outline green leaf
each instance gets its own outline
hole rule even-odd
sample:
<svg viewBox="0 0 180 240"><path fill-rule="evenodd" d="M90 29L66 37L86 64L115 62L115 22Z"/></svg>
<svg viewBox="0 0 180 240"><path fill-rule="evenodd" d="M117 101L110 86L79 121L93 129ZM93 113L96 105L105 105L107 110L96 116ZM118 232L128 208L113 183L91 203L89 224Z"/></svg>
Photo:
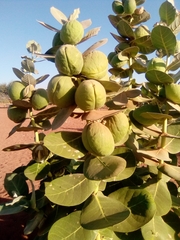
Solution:
<svg viewBox="0 0 180 240"><path fill-rule="evenodd" d="M175 20L176 16L176 9L170 2L166 1L162 3L159 9L159 13L161 21L165 22L168 26L169 25Z"/></svg>
<svg viewBox="0 0 180 240"><path fill-rule="evenodd" d="M145 76L148 81L155 84L160 84L173 83L174 81L172 77L166 73L158 70L150 70L146 72Z"/></svg>
<svg viewBox="0 0 180 240"><path fill-rule="evenodd" d="M32 233L43 220L44 216L44 212L40 211L41 212L37 212L36 214L32 219L28 221L25 228L24 229L24 235L28 235Z"/></svg>
<svg viewBox="0 0 180 240"><path fill-rule="evenodd" d="M77 132L69 132L63 131L61 132L52 132L46 135L44 139L44 145L52 152L57 155L70 159L78 159L84 156L85 153L87 152L82 143L81 137L81 133Z"/></svg>
<svg viewBox="0 0 180 240"><path fill-rule="evenodd" d="M53 224L48 234L48 240L73 240L77 239L88 240L95 240L96 236L96 234L94 231L90 231L85 229L81 227L80 222L80 217L81 211L75 211L77 212L73 212L67 216L60 219Z"/></svg>
<svg viewBox="0 0 180 240"><path fill-rule="evenodd" d="M135 37L134 32L128 22L122 19L118 22L117 26L117 30L119 34L123 37L128 37L126 38L134 39Z"/></svg>
<svg viewBox="0 0 180 240"><path fill-rule="evenodd" d="M90 230L106 228L123 221L128 217L130 213L128 208L124 206L121 202L103 195L103 193L101 192L97 192L97 193L91 196L85 203L83 207L80 220L82 227L83 227Z"/></svg>
<svg viewBox="0 0 180 240"><path fill-rule="evenodd" d="M38 53L41 53L41 48L40 44L39 44L35 41L33 40L31 40L27 42L26 47L26 48L29 53L36 53L34 52Z"/></svg>
<svg viewBox="0 0 180 240"><path fill-rule="evenodd" d="M24 70L31 73L35 73L35 66L33 61L29 59L26 59L22 61L21 64L21 65L23 69Z"/></svg>
<svg viewBox="0 0 180 240"><path fill-rule="evenodd" d="M24 195L25 197L28 194L29 190L28 191L28 186L25 179L26 178L21 175L16 173L7 173L4 180L4 186L6 190L11 197L15 197Z"/></svg>
<svg viewBox="0 0 180 240"><path fill-rule="evenodd" d="M177 122L177 123L170 124L167 128L167 133L173 136L171 137L166 137L166 139L164 149L166 149L169 153L174 154L180 153L179 152L179 150L180 138L175 138L176 137L180 137L180 123ZM174 136L174 139L173 137Z"/></svg>
<svg viewBox="0 0 180 240"><path fill-rule="evenodd" d="M126 166L126 162L123 158L116 156L107 156L105 157L91 157L85 160L84 164L84 168L83 170L84 174L88 179L93 180L101 180L113 177L115 177L123 172Z"/></svg>
<svg viewBox="0 0 180 240"><path fill-rule="evenodd" d="M168 65L167 70L167 71L171 70L169 71L175 71L179 69L180 67L180 53L179 53L175 55L174 58L170 64Z"/></svg>
<svg viewBox="0 0 180 240"><path fill-rule="evenodd" d="M24 73L20 71L20 70L16 68L12 68L15 75L20 79L24 76Z"/></svg>
<svg viewBox="0 0 180 240"><path fill-rule="evenodd" d="M66 175L62 177L57 178L49 183L45 190L45 194L50 201L59 205L66 206L74 206L82 203L83 202L95 191L99 184L99 182L95 181L91 181L86 178L85 178L84 174L69 174L71 175Z"/></svg>
<svg viewBox="0 0 180 240"><path fill-rule="evenodd" d="M169 26L169 27L176 36L180 31L180 14L178 14L175 19Z"/></svg>
<svg viewBox="0 0 180 240"><path fill-rule="evenodd" d="M158 181L159 180L154 179L149 181L144 186L144 187L147 191L151 193L153 197L156 204L156 210L157 208L156 215L157 216L162 216L166 214L170 211L172 204L171 196L167 187L167 186L166 182L162 179Z"/></svg>
<svg viewBox="0 0 180 240"><path fill-rule="evenodd" d="M150 36L145 36L140 38L139 38L132 41L132 45L135 46L139 47L139 52L144 54L148 54L154 52L155 50L155 48L152 43L151 38Z"/></svg>
<svg viewBox="0 0 180 240"><path fill-rule="evenodd" d="M174 179L178 181L180 181L180 167L171 165L166 163L162 163L164 164L160 164L158 167L159 171L160 171L165 174Z"/></svg>
<svg viewBox="0 0 180 240"><path fill-rule="evenodd" d="M161 50L166 53L167 56L173 55L175 50L176 44L176 38L174 34L168 27L160 25L157 26L152 29L151 34L151 39L153 44L156 48L157 50Z"/></svg>
<svg viewBox="0 0 180 240"><path fill-rule="evenodd" d="M138 54L139 50L140 49L136 46L131 46L133 47L129 47L118 53L118 56L119 60L123 61L124 60L128 60L129 58L133 58Z"/></svg>
<svg viewBox="0 0 180 240"><path fill-rule="evenodd" d="M47 162L43 162L45 163L35 163L29 166L28 165L24 172L25 176L29 179L33 181L35 180L39 180L45 178L49 172L50 170L50 164Z"/></svg>
<svg viewBox="0 0 180 240"><path fill-rule="evenodd" d="M21 79L23 83L25 83L27 85L32 84L34 87L36 84L36 80L33 76L29 74L25 74Z"/></svg>
<svg viewBox="0 0 180 240"><path fill-rule="evenodd" d="M21 196L18 197L13 199L14 200L8 203L2 204L0 204L0 216L5 215L16 214L27 209L29 206L29 202L25 197Z"/></svg>
<svg viewBox="0 0 180 240"><path fill-rule="evenodd" d="M152 220L141 228L141 231L144 238L145 239L150 240L148 239L159 240L169 240L176 239L175 237L174 239L175 232L171 227L166 224L160 216L155 216Z"/></svg>
<svg viewBox="0 0 180 240"><path fill-rule="evenodd" d="M131 24L132 26L137 25L144 22L148 21L150 18L150 14L145 10L140 14L138 13L137 15L136 11L134 12L132 16L133 16L132 19Z"/></svg>
<svg viewBox="0 0 180 240"><path fill-rule="evenodd" d="M131 212L130 216L125 220L119 224L114 225L112 228L113 231L118 232L126 232L124 233L132 232L139 229L140 228L152 219L156 212L156 205L151 194L144 189L138 189L134 188L124 187L110 194L109 197L110 197L119 201L125 205L126 206L130 208Z"/></svg>
<svg viewBox="0 0 180 240"><path fill-rule="evenodd" d="M105 228L98 231L98 233L99 233L101 238L99 239L108 240L119 240L119 239L113 231L108 228Z"/></svg>
<svg viewBox="0 0 180 240"><path fill-rule="evenodd" d="M116 234L119 238L117 239L124 240L145 240L142 236L142 235L140 230L136 230L138 231L135 231L127 233L122 233L116 232ZM148 238L147 240L149 240Z"/></svg>

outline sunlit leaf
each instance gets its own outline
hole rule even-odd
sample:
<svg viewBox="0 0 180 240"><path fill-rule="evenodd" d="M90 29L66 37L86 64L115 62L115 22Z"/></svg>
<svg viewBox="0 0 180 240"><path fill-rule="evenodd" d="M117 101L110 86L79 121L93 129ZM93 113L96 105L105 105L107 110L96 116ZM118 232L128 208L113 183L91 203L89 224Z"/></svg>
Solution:
<svg viewBox="0 0 180 240"><path fill-rule="evenodd" d="M133 25L137 25L144 22L148 21L150 18L150 14L145 10L140 14L136 14L136 10L133 14L133 18L131 24L131 25L135 26Z"/></svg>
<svg viewBox="0 0 180 240"><path fill-rule="evenodd" d="M35 163L31 165L27 166L24 172L25 176L29 179L33 181L35 180L39 180L45 178L49 172L50 170L50 164L47 162L43 162L45 163Z"/></svg>
<svg viewBox="0 0 180 240"><path fill-rule="evenodd" d="M22 175L15 173L7 173L4 180L4 186L6 190L11 197L24 196L22 195L26 196L27 195L29 190L28 191L28 186L26 182L26 180Z"/></svg>
<svg viewBox="0 0 180 240"><path fill-rule="evenodd" d="M167 133L172 135L172 137L166 137L165 146L164 144L164 149L167 149L165 150L172 154L176 154L180 151L179 150L180 139L176 138L173 138L173 135L179 137L180 137L180 123L177 122L177 123L170 124L167 128Z"/></svg>
<svg viewBox="0 0 180 240"><path fill-rule="evenodd" d="M75 20L79 17L80 11L80 9L78 8L76 9L74 9L73 13L69 16L68 20L70 21Z"/></svg>
<svg viewBox="0 0 180 240"><path fill-rule="evenodd" d="M59 30L51 26L50 25L38 20L36 21L41 24L43 26L50 30L57 32L59 31Z"/></svg>
<svg viewBox="0 0 180 240"><path fill-rule="evenodd" d="M66 158L71 159L78 159L84 156L85 153L87 153L82 143L81 137L81 133L75 132L69 132L63 131L61 132L52 132L46 135L44 139L44 145L53 153Z"/></svg>
<svg viewBox="0 0 180 240"><path fill-rule="evenodd" d="M115 27L116 28L120 19L116 14L116 16L112 15L109 15L108 18L113 27Z"/></svg>
<svg viewBox="0 0 180 240"><path fill-rule="evenodd" d="M176 44L176 38L173 32L166 26L159 25L155 27L154 27L152 31L151 32L151 39L153 44L156 48L157 50L161 50L165 52L167 56L173 55L175 50Z"/></svg>
<svg viewBox="0 0 180 240"><path fill-rule="evenodd" d="M155 150L137 150L137 152L143 154L143 155L147 155L153 157L153 158L162 159L166 161L171 161L171 159L169 157L168 151L166 149L162 148Z"/></svg>
<svg viewBox="0 0 180 240"><path fill-rule="evenodd" d="M79 43L79 44L89 39L94 36L95 36L99 33L100 29L100 27L96 27L98 28L94 28L90 30L89 30Z"/></svg>
<svg viewBox="0 0 180 240"><path fill-rule="evenodd" d="M5 151L16 151L28 148L31 148L37 145L37 143L31 143L27 144L17 144L6 147L1 150Z"/></svg>
<svg viewBox="0 0 180 240"><path fill-rule="evenodd" d="M82 119L85 120L94 121L105 118L106 117L112 116L120 111L118 110L101 110L103 111L96 110L92 110L88 112L83 114L83 115Z"/></svg>
<svg viewBox="0 0 180 240"><path fill-rule="evenodd" d="M165 22L168 26L169 25L175 20L176 14L176 9L170 2L166 1L162 3L159 9L159 13L161 21Z"/></svg>
<svg viewBox="0 0 180 240"><path fill-rule="evenodd" d="M81 23L84 29L89 28L87 27L91 26L92 22L91 19L89 19L81 21Z"/></svg>
<svg viewBox="0 0 180 240"><path fill-rule="evenodd" d="M169 26L169 27L176 36L180 31L180 14L177 14L176 18L175 19Z"/></svg>
<svg viewBox="0 0 180 240"><path fill-rule="evenodd" d="M134 39L135 37L134 32L128 22L122 19L118 22L117 26L117 30L119 34L123 37L126 37L130 39Z"/></svg>
<svg viewBox="0 0 180 240"><path fill-rule="evenodd" d="M19 197L14 198L12 201L4 204L0 204L0 216L7 215L16 214L25 210L29 207L29 200L28 200L24 197L23 196L19 196Z"/></svg>
<svg viewBox="0 0 180 240"><path fill-rule="evenodd" d="M68 21L68 19L65 14L58 9L54 7L52 7L51 6L50 11L52 15L57 21L63 25L64 23Z"/></svg>
<svg viewBox="0 0 180 240"><path fill-rule="evenodd" d="M113 226L112 230L116 232L124 232L126 233L134 231L140 228L152 219L156 212L156 205L151 194L145 190L143 189L134 188L124 187L110 194L109 197L110 197L119 201L125 205L126 206L130 208L131 212L130 216L122 222Z"/></svg>
<svg viewBox="0 0 180 240"><path fill-rule="evenodd" d="M121 222L128 218L129 214L129 209L120 202L115 199L104 196L102 192L96 192L98 193L92 195L85 203L82 210L80 221L83 228L91 230L96 229L100 229L112 226L113 225Z"/></svg>
<svg viewBox="0 0 180 240"><path fill-rule="evenodd" d="M64 239L68 240L83 239L90 240L95 239L96 235L95 231L90 231L83 228L80 224L80 217L81 211L77 211L70 213L68 216L61 218L52 225L48 234L48 240L57 240Z"/></svg>
<svg viewBox="0 0 180 240"><path fill-rule="evenodd" d="M98 48L107 43L108 39L106 38L104 39L103 39L97 42L91 46L84 52L83 51L83 56L85 56L90 52Z"/></svg>
<svg viewBox="0 0 180 240"><path fill-rule="evenodd" d="M148 81L155 84L160 84L173 83L174 81L172 77L168 74L164 72L157 70L150 70L146 72L145 76Z"/></svg>
<svg viewBox="0 0 180 240"><path fill-rule="evenodd" d="M132 41L132 45L135 46L139 47L139 52L145 54L153 53L155 50L155 48L152 43L151 38L150 36L143 36L145 37L138 38Z"/></svg>
<svg viewBox="0 0 180 240"><path fill-rule="evenodd" d="M109 228L105 228L98 231L98 232L100 235L102 239L107 240L113 239L114 240L119 240L118 236L111 230Z"/></svg>
<svg viewBox="0 0 180 240"><path fill-rule="evenodd" d="M123 158L116 156L108 156L104 157L93 157L86 159L84 163L84 167L83 171L85 176L89 179L94 180L101 180L113 177L115 177L119 174L124 170L126 166L126 162Z"/></svg>
<svg viewBox="0 0 180 240"><path fill-rule="evenodd" d="M45 190L45 194L48 199L54 203L64 206L74 206L80 204L86 200L98 186L99 182L95 181L87 180L89 179L85 178L84 174L71 174L69 175L65 175L61 177L57 178L49 183L46 188Z"/></svg>
<svg viewBox="0 0 180 240"><path fill-rule="evenodd" d="M171 165L166 163L162 163L164 164L160 164L158 167L159 171L160 171L165 174L172 178L173 178L178 181L180 181L180 167Z"/></svg>
<svg viewBox="0 0 180 240"><path fill-rule="evenodd" d="M25 74L22 78L21 80L23 80L21 81L27 85L32 84L34 87L36 84L36 80L33 76L29 74Z"/></svg>

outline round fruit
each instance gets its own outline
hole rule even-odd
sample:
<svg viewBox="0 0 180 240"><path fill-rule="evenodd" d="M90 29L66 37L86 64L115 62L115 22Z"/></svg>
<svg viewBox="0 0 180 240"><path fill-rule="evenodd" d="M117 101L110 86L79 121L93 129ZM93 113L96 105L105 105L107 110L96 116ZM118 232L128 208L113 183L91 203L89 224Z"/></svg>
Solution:
<svg viewBox="0 0 180 240"><path fill-rule="evenodd" d="M135 32L135 38L139 38L150 35L149 32L149 30L147 26L143 25L140 26L136 28L134 34Z"/></svg>
<svg viewBox="0 0 180 240"><path fill-rule="evenodd" d="M124 8L121 2L116 0L114 2L113 0L112 6L112 10L113 10L115 14L122 14L124 12Z"/></svg>
<svg viewBox="0 0 180 240"><path fill-rule="evenodd" d="M100 79L107 73L108 69L108 61L107 57L103 52L95 50L90 52L82 58L84 58L84 64L81 73L88 78L93 79Z"/></svg>
<svg viewBox="0 0 180 240"><path fill-rule="evenodd" d="M172 84L165 85L165 94L167 99L177 104L180 104L180 86L179 84L171 83Z"/></svg>
<svg viewBox="0 0 180 240"><path fill-rule="evenodd" d="M64 44L62 40L60 38L60 31L56 32L53 38L52 43L52 47L59 46L59 45L63 45Z"/></svg>
<svg viewBox="0 0 180 240"><path fill-rule="evenodd" d="M127 141L129 134L128 135L129 129L129 121L127 117L124 112L120 112L112 116L105 118L106 124L105 122L105 126L107 126L111 132L113 136L114 140L114 142L118 144L119 145L121 145Z"/></svg>
<svg viewBox="0 0 180 240"><path fill-rule="evenodd" d="M57 75L50 80L48 84L47 91L49 99L49 101L61 108L69 107L70 106L76 103L74 98L76 89L74 84L72 81L71 77L67 76Z"/></svg>
<svg viewBox="0 0 180 240"><path fill-rule="evenodd" d="M40 88L36 90L33 94L30 100L33 108L36 110L40 110L44 108L48 105L49 101L48 99L48 95L46 90L42 88Z"/></svg>
<svg viewBox="0 0 180 240"><path fill-rule="evenodd" d="M69 76L77 75L80 74L83 66L83 59L82 54L74 45L66 44L60 47L56 53L55 58L55 64L59 72L60 73Z"/></svg>
<svg viewBox="0 0 180 240"><path fill-rule="evenodd" d="M82 134L82 141L85 148L92 154L98 156L107 156L111 154L114 150L114 140L112 135L110 131L106 126L99 122L94 122L87 124L84 128Z"/></svg>
<svg viewBox="0 0 180 240"><path fill-rule="evenodd" d="M62 26L62 28L60 32L60 37L62 41L66 44L70 44L75 45L81 41L84 35L84 30L83 25L78 21L76 20L72 20L67 22Z"/></svg>
<svg viewBox="0 0 180 240"><path fill-rule="evenodd" d="M25 120L27 112L27 109L17 107L13 105L10 105L7 110L7 114L9 119L16 123L19 123Z"/></svg>
<svg viewBox="0 0 180 240"><path fill-rule="evenodd" d="M25 87L25 86L22 82L18 81L14 81L10 83L8 87L8 94L12 101L18 100L23 98L23 91Z"/></svg>
<svg viewBox="0 0 180 240"><path fill-rule="evenodd" d="M143 116L141 114L149 112L156 113L160 113L159 110L158 106L156 105L150 105L147 104L138 108L133 111L133 116L136 121L145 126L149 126L154 124L158 122L158 119L150 118L146 118Z"/></svg>
<svg viewBox="0 0 180 240"><path fill-rule="evenodd" d="M136 9L136 0L125 0L124 3L124 12L127 14L133 14Z"/></svg>
<svg viewBox="0 0 180 240"><path fill-rule="evenodd" d="M158 58L153 58L149 61L147 65L147 69L148 71L151 70L156 70L160 71L165 72L166 68L166 64L164 60L161 58L156 57Z"/></svg>
<svg viewBox="0 0 180 240"><path fill-rule="evenodd" d="M105 104L106 100L106 93L105 89L102 84L98 82L95 80L86 80L82 82L81 82L76 91L75 96L75 101L78 107L85 111L89 111L95 109L101 108Z"/></svg>

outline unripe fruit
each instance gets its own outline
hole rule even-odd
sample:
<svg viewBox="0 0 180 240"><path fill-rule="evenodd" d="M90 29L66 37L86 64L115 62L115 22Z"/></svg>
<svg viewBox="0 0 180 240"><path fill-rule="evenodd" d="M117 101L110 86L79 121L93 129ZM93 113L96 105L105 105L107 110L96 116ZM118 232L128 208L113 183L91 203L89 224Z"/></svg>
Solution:
<svg viewBox="0 0 180 240"><path fill-rule="evenodd" d="M105 105L106 99L106 93L105 89L102 84L98 82L95 80L86 80L82 82L81 82L76 91L75 96L75 101L78 107L85 111L88 111L100 108Z"/></svg>
<svg viewBox="0 0 180 240"><path fill-rule="evenodd" d="M8 95L11 99L13 101L17 100L21 100L23 97L23 91L25 87L25 86L22 82L18 81L14 81L10 83L8 87Z"/></svg>
<svg viewBox="0 0 180 240"><path fill-rule="evenodd" d="M110 131L106 126L99 122L93 122L91 123L86 125L83 130L82 135L82 141L84 145L85 148L92 154L96 156L107 156L111 154L114 150L114 140L112 135Z"/></svg>
<svg viewBox="0 0 180 240"><path fill-rule="evenodd" d="M70 44L75 45L81 41L83 37L84 33L84 29L82 25L79 21L75 20L73 20L66 22L62 27L61 31L60 32L60 37L62 41L66 44Z"/></svg>
<svg viewBox="0 0 180 240"><path fill-rule="evenodd" d="M7 110L7 114L9 119L16 123L19 123L25 120L27 112L27 109L17 107L13 105L10 105Z"/></svg>
<svg viewBox="0 0 180 240"><path fill-rule="evenodd" d="M129 121L127 117L124 112L120 112L112 116L105 118L105 126L107 126L111 132L113 136L114 140L114 142L119 144L120 145L121 145L126 142L127 138L128 140L129 133L128 135L129 129Z"/></svg>
<svg viewBox="0 0 180 240"><path fill-rule="evenodd" d="M108 61L107 57L103 52L95 50L90 52L86 55L83 57L84 61L84 66L83 64L82 72L81 73L88 78L93 79L100 79L107 73L108 69Z"/></svg>
<svg viewBox="0 0 180 240"><path fill-rule="evenodd" d="M60 38L60 31L56 32L53 38L52 43L52 47L59 46L59 45L63 45L64 44L62 40Z"/></svg>
<svg viewBox="0 0 180 240"><path fill-rule="evenodd" d="M83 59L82 54L74 45L66 44L60 47L56 53L55 58L55 64L59 72L60 73L69 76L77 75L80 74L83 66Z"/></svg>
<svg viewBox="0 0 180 240"><path fill-rule="evenodd" d="M179 84L171 83L172 84L165 85L165 94L167 99L177 104L180 104L180 86Z"/></svg>
<svg viewBox="0 0 180 240"><path fill-rule="evenodd" d="M124 12L127 14L133 14L136 9L136 1L134 0L125 0L124 3Z"/></svg>
<svg viewBox="0 0 180 240"><path fill-rule="evenodd" d="M164 60L161 58L157 58L159 57L155 58L154 58L149 61L147 65L147 71L152 70L156 70L160 71L165 72L166 68L166 64Z"/></svg>
<svg viewBox="0 0 180 240"><path fill-rule="evenodd" d="M134 32L135 33L135 37L136 39L139 38L146 36L149 36L151 34L147 31L149 31L148 27L144 25L140 25L142 26L137 27Z"/></svg>
<svg viewBox="0 0 180 240"><path fill-rule="evenodd" d="M115 14L122 14L124 12L124 8L121 2L117 0L115 0L114 2L113 0L112 6L112 10L113 10Z"/></svg>
<svg viewBox="0 0 180 240"><path fill-rule="evenodd" d="M148 112L156 113L160 113L159 110L158 106L157 105L153 105L147 104L138 108L133 111L133 116L136 121L145 126L149 126L154 124L158 122L158 120L153 118L146 118L140 114Z"/></svg>
<svg viewBox="0 0 180 240"><path fill-rule="evenodd" d="M74 97L76 89L74 84L72 81L71 77L66 76L56 75L50 80L48 84L47 91L49 99L49 101L61 108L69 107L70 106L76 103Z"/></svg>
<svg viewBox="0 0 180 240"><path fill-rule="evenodd" d="M36 90L33 94L30 100L33 108L36 110L40 110L44 108L48 105L49 101L48 99L48 95L46 90L42 88L40 88Z"/></svg>

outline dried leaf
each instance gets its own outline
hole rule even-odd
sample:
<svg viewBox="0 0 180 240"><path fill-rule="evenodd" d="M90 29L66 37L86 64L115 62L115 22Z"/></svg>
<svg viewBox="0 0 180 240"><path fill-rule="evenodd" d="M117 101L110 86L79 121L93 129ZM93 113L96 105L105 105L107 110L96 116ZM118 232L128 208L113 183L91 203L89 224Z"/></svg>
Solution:
<svg viewBox="0 0 180 240"><path fill-rule="evenodd" d="M38 20L36 21L41 24L43 26L50 30L57 32L59 31L59 30L51 26L50 25Z"/></svg>
<svg viewBox="0 0 180 240"><path fill-rule="evenodd" d="M107 117L112 116L117 113L121 111L118 110L93 110L89 112L84 114L82 117L83 120L90 121L94 121L102 119Z"/></svg>
<svg viewBox="0 0 180 240"><path fill-rule="evenodd" d="M92 37L97 35L100 30L100 27L96 27L98 28L94 28L87 32L87 33L82 39L79 43L79 44L91 38Z"/></svg>
<svg viewBox="0 0 180 240"><path fill-rule="evenodd" d="M142 154L145 155L150 156L156 159L161 159L159 160L163 159L165 161L173 161L169 158L169 154L168 151L164 150L166 149L161 148L160 149L154 150L146 150L148 151L144 150L137 150L137 152Z"/></svg>
<svg viewBox="0 0 180 240"><path fill-rule="evenodd" d="M118 43L124 42L124 38L120 37L120 36L113 33L110 33L116 41L120 42Z"/></svg>
<svg viewBox="0 0 180 240"><path fill-rule="evenodd" d="M54 7L51 7L50 10L51 13L56 20L63 25L64 23L68 21L68 19L65 14L61 12L61 11Z"/></svg>
<svg viewBox="0 0 180 240"><path fill-rule="evenodd" d="M104 39L103 39L99 41L94 44L83 53L83 56L87 55L88 53L98 48L107 43L108 39L106 38Z"/></svg>
<svg viewBox="0 0 180 240"><path fill-rule="evenodd" d="M86 19L88 20L81 21L81 23L84 29L88 28L92 23L91 19Z"/></svg>
<svg viewBox="0 0 180 240"><path fill-rule="evenodd" d="M22 124L22 121L21 123L12 128L12 129L9 133L8 137L7 138L13 135Z"/></svg>
<svg viewBox="0 0 180 240"><path fill-rule="evenodd" d="M75 20L79 17L80 11L79 7L78 9L74 9L74 12L70 15L68 19L69 21L74 20Z"/></svg>

